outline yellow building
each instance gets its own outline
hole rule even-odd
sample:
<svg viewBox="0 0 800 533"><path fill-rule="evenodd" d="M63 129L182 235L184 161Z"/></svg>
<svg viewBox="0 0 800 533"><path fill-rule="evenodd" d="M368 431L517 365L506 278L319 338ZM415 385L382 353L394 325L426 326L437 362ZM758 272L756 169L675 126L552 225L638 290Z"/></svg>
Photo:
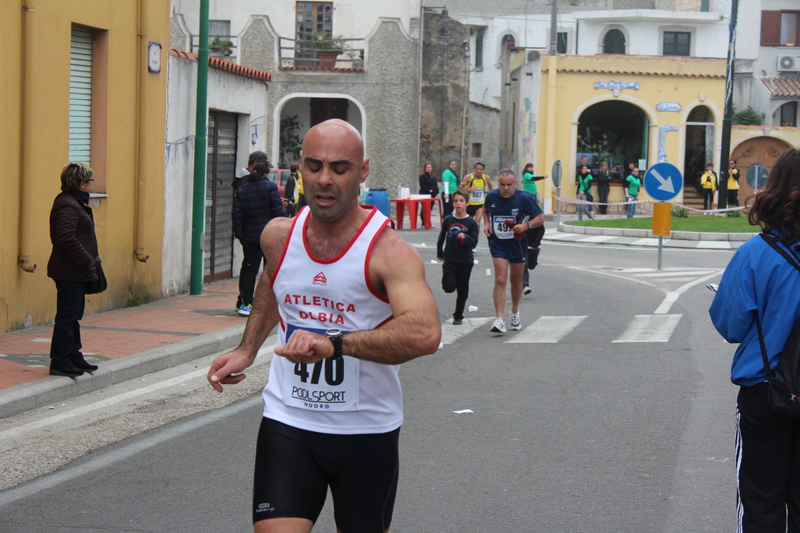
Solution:
<svg viewBox="0 0 800 533"><path fill-rule="evenodd" d="M141 301L161 295L161 258L164 211L164 161L167 55L169 40L170 0L22 0L1 2L3 67L0 71L0 99L4 123L0 131L0 161L3 170L0 221L0 329L6 331L53 320L57 290L45 272L50 253L49 214L53 199L60 192L60 168L69 161L87 162L94 170L95 186L91 202L103 265L110 284L107 292L89 297L87 313L122 306L131 300Z"/></svg>
<svg viewBox="0 0 800 533"><path fill-rule="evenodd" d="M582 162L586 161L596 171L603 160L618 168L621 177L612 181L608 202L625 201L621 178L630 162L643 170L656 163L669 162L680 169L684 177L684 188L673 201L680 203L691 194L709 161L719 170L725 84L726 61L721 59L651 56L549 56L537 50L512 48L507 52L506 115L502 138L504 165L518 171L528 162L534 162L536 175L551 174L555 161L562 163L562 186L559 196L568 200L576 197L576 175ZM732 130L731 155L744 173L752 163L760 162L769 168L783 149L799 147L800 128L737 127ZM548 180L542 190L544 198L554 197L552 183ZM742 180L740 202L753 191ZM649 199L643 188L638 199Z"/></svg>

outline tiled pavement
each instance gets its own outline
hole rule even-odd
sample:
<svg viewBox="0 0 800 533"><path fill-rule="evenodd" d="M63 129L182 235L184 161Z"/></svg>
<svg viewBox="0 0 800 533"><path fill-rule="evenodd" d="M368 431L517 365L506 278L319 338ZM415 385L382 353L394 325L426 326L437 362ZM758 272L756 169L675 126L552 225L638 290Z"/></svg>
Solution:
<svg viewBox="0 0 800 533"><path fill-rule="evenodd" d="M198 296L182 295L135 307L104 312L86 316L81 321L81 334L87 360L102 365L108 361L158 348L205 334L243 325L246 319L237 315L234 308L238 292L237 279L204 288L203 294ZM0 336L0 391L18 385L43 379L64 381L69 378L49 378L49 353L52 324L5 333Z"/></svg>

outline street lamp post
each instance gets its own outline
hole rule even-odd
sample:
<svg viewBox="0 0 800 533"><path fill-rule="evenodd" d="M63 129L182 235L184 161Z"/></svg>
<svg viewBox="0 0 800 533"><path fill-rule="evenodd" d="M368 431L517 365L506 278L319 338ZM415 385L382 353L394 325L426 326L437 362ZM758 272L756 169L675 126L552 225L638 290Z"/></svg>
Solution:
<svg viewBox="0 0 800 533"><path fill-rule="evenodd" d="M735 51L738 8L738 0L732 0L729 30L729 45L728 49L724 115L722 129L718 192L718 208L723 209L727 207L727 185L730 156L730 146L732 119L733 103Z"/></svg>

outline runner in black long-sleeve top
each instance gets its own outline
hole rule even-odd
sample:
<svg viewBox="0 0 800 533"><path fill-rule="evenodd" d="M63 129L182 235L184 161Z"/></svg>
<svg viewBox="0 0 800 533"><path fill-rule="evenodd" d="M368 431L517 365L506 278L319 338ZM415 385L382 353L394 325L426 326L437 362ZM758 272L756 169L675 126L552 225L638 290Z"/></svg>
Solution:
<svg viewBox="0 0 800 533"><path fill-rule="evenodd" d="M474 262L472 249L478 244L478 226L476 221L465 212L469 201L469 192L459 188L452 196L452 202L454 213L445 217L437 244L437 258L444 261L442 284L443 290L447 293L457 292L456 307L453 316L453 324L458 325L462 323L465 304L468 297L470 277Z"/></svg>

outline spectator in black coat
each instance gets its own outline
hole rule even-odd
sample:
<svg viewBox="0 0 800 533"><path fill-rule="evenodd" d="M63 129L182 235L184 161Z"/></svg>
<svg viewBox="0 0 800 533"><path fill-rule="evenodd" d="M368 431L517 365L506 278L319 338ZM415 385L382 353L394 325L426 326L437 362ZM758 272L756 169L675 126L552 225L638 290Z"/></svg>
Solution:
<svg viewBox="0 0 800 533"><path fill-rule="evenodd" d="M438 196L439 192L437 181L433 174L433 168L431 164L425 164L424 171L419 177L419 194L425 194L434 197ZM420 209L419 211L421 223L424 225L424 209Z"/></svg>
<svg viewBox="0 0 800 533"><path fill-rule="evenodd" d="M57 291L57 308L50 349L50 375L73 377L97 370L98 366L87 363L81 351L82 346L79 325L84 313L86 283L98 279L97 266L100 262L92 212L88 204L93 183L93 169L82 163L69 163L63 167L61 175L62 191L55 199L50 215L50 236L53 248L47 267L47 276L55 280Z"/></svg>
<svg viewBox="0 0 800 533"><path fill-rule="evenodd" d="M241 243L244 254L240 272L239 285L239 305L237 311L240 316L249 316L252 307L256 278L264 258L260 242L261 232L272 218L285 216L283 205L277 185L268 179L269 168L266 164L260 163L255 165L252 172L238 189L234 199L232 213L234 235Z"/></svg>

